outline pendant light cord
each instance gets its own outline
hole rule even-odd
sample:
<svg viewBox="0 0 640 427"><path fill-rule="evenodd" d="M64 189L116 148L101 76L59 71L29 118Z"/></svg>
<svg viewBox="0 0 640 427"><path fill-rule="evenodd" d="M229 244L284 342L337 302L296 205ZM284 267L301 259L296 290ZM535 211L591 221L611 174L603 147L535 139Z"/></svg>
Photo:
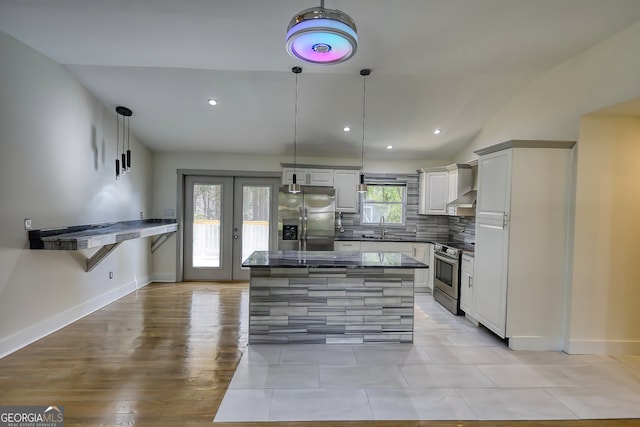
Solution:
<svg viewBox="0 0 640 427"><path fill-rule="evenodd" d="M119 151L119 138L120 124L119 115L118 113L116 117L117 123L117 130L116 149L116 158L118 157Z"/></svg>
<svg viewBox="0 0 640 427"><path fill-rule="evenodd" d="M125 143L125 135L126 137L125 131L125 127L126 121L125 123L126 117L124 117L123 120L123 156L125 153L126 148ZM126 168L126 165L124 165L122 166Z"/></svg>
<svg viewBox="0 0 640 427"><path fill-rule="evenodd" d="M360 73L363 75L363 97L362 120L362 135L361 158L361 169L364 174L364 154L365 134L365 120L366 114L365 116L366 102L366 78L367 74L363 74L363 72Z"/></svg>
<svg viewBox="0 0 640 427"><path fill-rule="evenodd" d="M296 66L292 68L292 71L295 75L295 93L294 116L294 175L297 164L297 128L298 106L298 76L302 71L301 67Z"/></svg>
<svg viewBox="0 0 640 427"><path fill-rule="evenodd" d="M294 173L297 164L296 160L297 156L297 127L298 105L298 73L295 73L295 96L294 119Z"/></svg>

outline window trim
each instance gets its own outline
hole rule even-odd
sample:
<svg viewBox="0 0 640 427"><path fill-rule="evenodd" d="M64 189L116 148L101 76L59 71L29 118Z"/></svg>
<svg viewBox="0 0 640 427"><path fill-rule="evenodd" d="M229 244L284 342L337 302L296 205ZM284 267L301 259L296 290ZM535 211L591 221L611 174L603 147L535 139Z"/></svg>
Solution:
<svg viewBox="0 0 640 427"><path fill-rule="evenodd" d="M402 208L402 218L400 222L387 223L385 220L385 226L394 227L402 227L406 225L407 191L407 187L406 183L400 183L396 182L392 183L385 183L377 182L373 183L367 183L368 186L372 186L381 187L385 186L390 187L402 187L402 202L371 202L365 203L366 197L366 193L360 193L360 204L361 208L360 217L360 225L378 225L378 222L365 222L364 210L367 204L372 205L400 205Z"/></svg>

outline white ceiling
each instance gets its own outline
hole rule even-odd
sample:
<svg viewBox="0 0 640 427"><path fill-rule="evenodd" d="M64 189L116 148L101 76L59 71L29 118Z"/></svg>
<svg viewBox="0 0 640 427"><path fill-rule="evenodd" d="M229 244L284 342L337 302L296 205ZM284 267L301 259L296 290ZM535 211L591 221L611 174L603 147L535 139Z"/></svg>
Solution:
<svg viewBox="0 0 640 427"><path fill-rule="evenodd" d="M402 158L449 159L478 133L489 118L512 94L534 77L640 20L640 0L325 0L325 7L343 10L356 20L360 42L357 54L348 62L332 66L302 65L303 73L299 76L298 155L303 156L342 156L359 158L362 139L362 68L373 69L367 80L365 142L367 158ZM131 131L154 151L205 151L286 155L293 151L295 77L290 68L301 64L287 55L283 43L288 22L298 11L321 4L314 0L0 0L0 29L64 65L85 87L111 109L120 104L132 108ZM206 102L209 97L217 98L219 105L211 108ZM444 131L438 137L431 132L438 126ZM353 128L348 134L341 130L346 124ZM395 147L390 151L383 148L390 143Z"/></svg>

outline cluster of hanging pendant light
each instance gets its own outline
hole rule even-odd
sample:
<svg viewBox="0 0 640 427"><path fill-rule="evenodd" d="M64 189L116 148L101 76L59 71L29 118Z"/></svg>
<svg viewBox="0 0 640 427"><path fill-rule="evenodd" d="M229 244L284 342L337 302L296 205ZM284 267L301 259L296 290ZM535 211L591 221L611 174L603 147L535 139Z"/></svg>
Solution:
<svg viewBox="0 0 640 427"><path fill-rule="evenodd" d="M126 173L131 171L131 159L130 140L129 123L132 112L129 108L121 106L116 106L117 118L117 128L116 151L115 169L116 175L116 179L119 179L121 175L125 175ZM120 156L120 141L122 141L122 152ZM120 129L122 126L122 140L120 137Z"/></svg>

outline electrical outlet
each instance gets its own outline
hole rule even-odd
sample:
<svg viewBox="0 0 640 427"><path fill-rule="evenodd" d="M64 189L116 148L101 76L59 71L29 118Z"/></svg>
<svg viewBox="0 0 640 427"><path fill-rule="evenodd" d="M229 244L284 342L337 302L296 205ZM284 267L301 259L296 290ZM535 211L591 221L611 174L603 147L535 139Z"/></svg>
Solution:
<svg viewBox="0 0 640 427"><path fill-rule="evenodd" d="M173 217L175 214L174 209L164 209L164 216L167 217Z"/></svg>
<svg viewBox="0 0 640 427"><path fill-rule="evenodd" d="M25 230L31 230L32 226L32 222L31 218L25 218L24 221L24 226Z"/></svg>
<svg viewBox="0 0 640 427"><path fill-rule="evenodd" d="M110 271L109 274L109 279L113 279L113 272Z"/></svg>
<svg viewBox="0 0 640 427"><path fill-rule="evenodd" d="M142 221L143 217L143 211L140 211L140 218Z"/></svg>

